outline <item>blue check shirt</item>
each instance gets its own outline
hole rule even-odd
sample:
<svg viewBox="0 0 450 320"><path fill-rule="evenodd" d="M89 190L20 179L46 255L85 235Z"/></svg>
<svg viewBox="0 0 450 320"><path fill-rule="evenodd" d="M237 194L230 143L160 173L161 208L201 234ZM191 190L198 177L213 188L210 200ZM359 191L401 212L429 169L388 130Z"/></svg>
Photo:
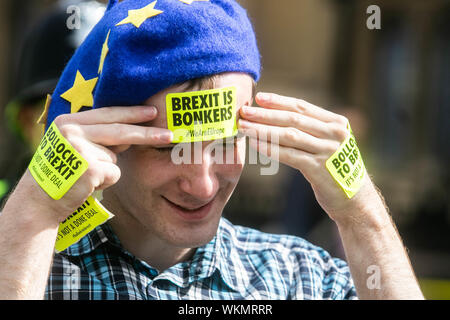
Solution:
<svg viewBox="0 0 450 320"><path fill-rule="evenodd" d="M343 261L332 257L325 251L298 237L263 233L249 228L234 225L222 217L216 236L206 245L197 249L191 260L179 263L162 272L158 271L123 248L119 240L107 223L98 227L81 240L64 251L55 255L45 295L46 299L193 299L201 300L208 299L357 299L356 293L347 264Z"/></svg>

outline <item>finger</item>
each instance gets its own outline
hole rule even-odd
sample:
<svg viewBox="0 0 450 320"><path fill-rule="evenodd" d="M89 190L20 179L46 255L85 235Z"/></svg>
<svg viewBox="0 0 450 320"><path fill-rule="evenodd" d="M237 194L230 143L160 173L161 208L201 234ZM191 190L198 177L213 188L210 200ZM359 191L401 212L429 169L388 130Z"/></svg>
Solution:
<svg viewBox="0 0 450 320"><path fill-rule="evenodd" d="M80 126L85 138L95 143L107 146L130 145L163 145L171 143L173 136L172 132L168 129L162 128L143 126L117 123L112 124L101 124Z"/></svg>
<svg viewBox="0 0 450 320"><path fill-rule="evenodd" d="M80 179L74 186L81 186L89 190L90 195L93 191L108 187L116 183L120 178L121 173L120 169L117 165L107 161L91 160L89 164L88 170L84 173Z"/></svg>
<svg viewBox="0 0 450 320"><path fill-rule="evenodd" d="M335 133L330 124L305 115L290 111L282 110L277 110L254 107L247 106L243 106L240 110L242 117L255 122L276 126L287 127L294 127L302 131L319 138L334 138Z"/></svg>
<svg viewBox="0 0 450 320"><path fill-rule="evenodd" d="M121 176L121 171L119 167L115 164L108 162L100 162L103 179L99 186L96 187L95 190L103 190L117 183Z"/></svg>
<svg viewBox="0 0 450 320"><path fill-rule="evenodd" d="M55 123L59 126L61 125L74 123L88 125L92 124L125 123L133 124L147 122L153 120L157 115L157 109L152 106L132 106L127 107L105 107L86 111L72 114L64 114L59 116L55 119Z"/></svg>
<svg viewBox="0 0 450 320"><path fill-rule="evenodd" d="M96 144L90 142L85 140L80 137L74 137L69 140L71 144L87 161L91 160L98 161L105 161L113 163L117 163L117 157L115 153L109 149L103 146Z"/></svg>
<svg viewBox="0 0 450 320"><path fill-rule="evenodd" d="M288 111L297 112L325 122L334 122L341 123L346 125L347 119L344 117L314 105L306 101L299 99L292 98L279 95L272 93L258 93L256 96L256 101L261 107L284 110Z"/></svg>
<svg viewBox="0 0 450 320"><path fill-rule="evenodd" d="M307 173L314 169L315 161L312 155L304 151L293 148L286 147L254 139L255 138L249 138L249 146L256 150L260 153L266 156L275 161L280 162L297 169L303 173Z"/></svg>
<svg viewBox="0 0 450 320"><path fill-rule="evenodd" d="M131 145L120 145L116 146L110 146L109 149L116 154L122 153L123 152L129 149Z"/></svg>
<svg viewBox="0 0 450 320"><path fill-rule="evenodd" d="M332 154L333 148L337 148L337 141L334 145L331 141L317 138L290 126L290 128L272 126L255 123L240 119L239 122L241 132L250 137L257 138L258 140L271 142L282 146L294 148L307 152L311 154L328 153Z"/></svg>

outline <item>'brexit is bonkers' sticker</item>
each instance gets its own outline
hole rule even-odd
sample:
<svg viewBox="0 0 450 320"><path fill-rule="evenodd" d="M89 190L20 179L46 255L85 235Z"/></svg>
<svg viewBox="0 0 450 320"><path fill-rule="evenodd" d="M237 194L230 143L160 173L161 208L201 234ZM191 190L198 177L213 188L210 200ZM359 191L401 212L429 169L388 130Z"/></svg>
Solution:
<svg viewBox="0 0 450 320"><path fill-rule="evenodd" d="M167 119L168 129L173 132L174 137L173 143L195 142L200 141L207 141L229 137L237 135L238 131L236 121L236 87L227 87L225 88L199 91L175 93L167 94L166 99Z"/></svg>

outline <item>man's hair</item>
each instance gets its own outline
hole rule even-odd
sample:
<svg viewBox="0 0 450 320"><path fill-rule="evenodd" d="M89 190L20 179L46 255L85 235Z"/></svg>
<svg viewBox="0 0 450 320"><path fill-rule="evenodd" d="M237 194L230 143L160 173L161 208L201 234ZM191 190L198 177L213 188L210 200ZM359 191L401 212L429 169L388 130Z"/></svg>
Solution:
<svg viewBox="0 0 450 320"><path fill-rule="evenodd" d="M214 74L216 75L202 77L189 80L186 82L188 86L187 85L187 90L194 90L192 89L197 88L200 90L206 90L213 89L216 87L216 83L217 79L222 75L220 74ZM256 94L256 82L251 76L252 84L252 101L253 101Z"/></svg>

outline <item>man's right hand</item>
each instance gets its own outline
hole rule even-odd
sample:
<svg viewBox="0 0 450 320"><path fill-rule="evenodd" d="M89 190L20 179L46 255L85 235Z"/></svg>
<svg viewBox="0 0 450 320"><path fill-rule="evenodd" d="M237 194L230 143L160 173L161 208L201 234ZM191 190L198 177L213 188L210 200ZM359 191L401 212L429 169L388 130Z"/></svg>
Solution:
<svg viewBox="0 0 450 320"><path fill-rule="evenodd" d="M79 206L95 191L104 189L116 183L119 179L121 174L120 169L116 164L117 160L117 154L126 150L132 145L162 145L170 143L172 138L172 133L167 129L137 125L137 124L152 121L157 115L157 108L148 106L136 106L132 107L106 107L73 114L64 114L57 117L54 122L61 133L89 164L88 169L64 196L59 200L54 200L45 195L39 201L44 206L52 202L50 206L57 220L62 221ZM26 179L34 179L27 172ZM36 188L40 188L38 184L34 182Z"/></svg>
<svg viewBox="0 0 450 320"><path fill-rule="evenodd" d="M54 246L59 223L80 206L93 191L108 188L120 179L120 168L116 165L117 154L126 150L132 145L162 145L170 143L172 135L169 130L136 124L152 121L157 115L156 108L147 106L134 107L107 107L74 114L60 115L54 121L61 133L89 164L88 169L64 196L59 200L54 200L45 193L27 170L6 203L0 218L0 299L41 299L44 295L54 250Z"/></svg>

